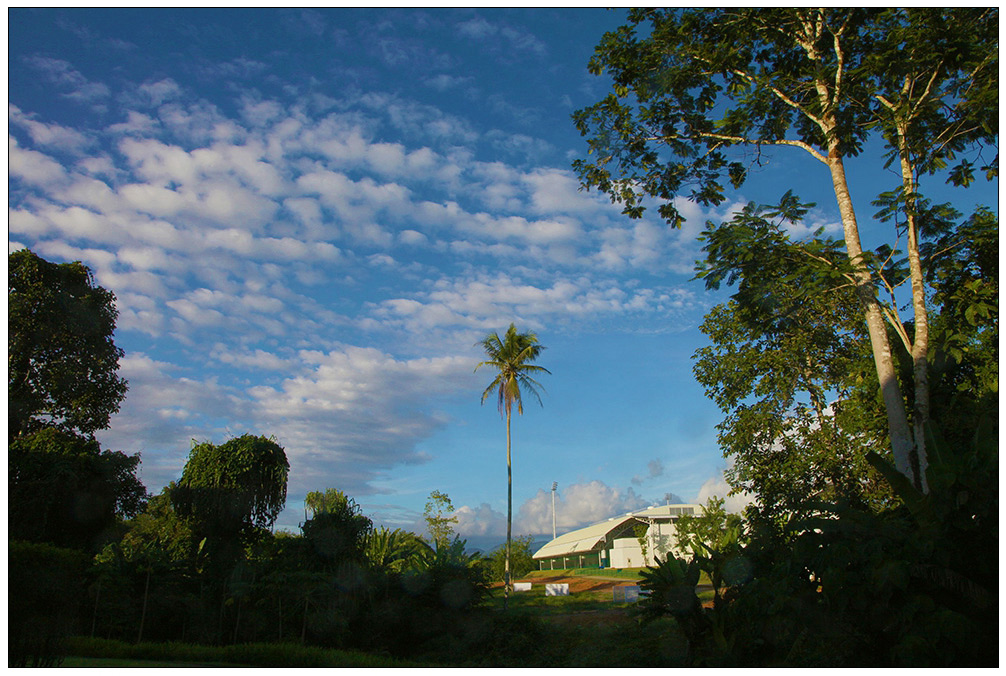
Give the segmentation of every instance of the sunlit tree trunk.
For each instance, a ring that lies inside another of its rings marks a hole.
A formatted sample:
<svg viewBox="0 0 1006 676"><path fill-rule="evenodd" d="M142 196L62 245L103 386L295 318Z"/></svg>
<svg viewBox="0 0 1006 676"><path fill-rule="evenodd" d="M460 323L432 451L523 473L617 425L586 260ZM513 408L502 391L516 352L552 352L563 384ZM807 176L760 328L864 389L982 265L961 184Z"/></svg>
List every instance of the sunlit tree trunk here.
<svg viewBox="0 0 1006 676"><path fill-rule="evenodd" d="M865 309L865 317L877 374L886 411L892 451L897 469L918 485L918 479L911 461L915 446L912 433L909 427L904 401L894 365L884 319L871 276L863 263L861 243L856 218L848 188L842 157L835 148L830 148L828 162L837 201L842 220L848 256L853 264L857 293ZM830 144L837 147L837 140Z"/></svg>
<svg viewBox="0 0 1006 676"><path fill-rule="evenodd" d="M919 251L919 226L916 208L916 195L917 187L907 145L907 130L902 123L898 127L900 156L907 223L908 253L914 316L914 339L910 347L913 363L914 393L913 423L915 440L917 485L923 492L928 492L926 472L928 466L924 428L929 419L930 410L928 368L929 331L923 272Z"/></svg>
<svg viewBox="0 0 1006 676"><path fill-rule="evenodd" d="M833 34L832 46L838 63L833 81L820 76L814 82L821 114L812 117L825 136L828 154L826 158L842 222L848 258L852 264L856 290L863 307L876 370L887 417L892 452L897 469L921 488L912 460L916 449L894 363L883 314L872 275L865 265L858 226L845 172L835 110L841 96L845 74L844 67L845 57L840 31ZM824 63L819 46L824 24L820 10L811 10L802 16L804 33L797 40L813 63Z"/></svg>

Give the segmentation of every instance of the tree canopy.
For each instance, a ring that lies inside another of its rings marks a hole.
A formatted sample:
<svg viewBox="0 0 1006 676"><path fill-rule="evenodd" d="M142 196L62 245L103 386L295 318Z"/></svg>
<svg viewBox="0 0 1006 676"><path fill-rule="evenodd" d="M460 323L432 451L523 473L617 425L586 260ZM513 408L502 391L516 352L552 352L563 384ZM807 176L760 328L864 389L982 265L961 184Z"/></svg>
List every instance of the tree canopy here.
<svg viewBox="0 0 1006 676"><path fill-rule="evenodd" d="M101 449L97 441L52 428L15 438L8 446L8 462L9 538L47 543L88 551L100 548L105 540L115 536L114 529L121 520L134 517L143 510L147 491L136 475L140 457Z"/></svg>
<svg viewBox="0 0 1006 676"><path fill-rule="evenodd" d="M194 518L203 534L228 537L235 535L250 537L258 530L270 528L285 505L289 465L283 448L273 439L245 434L218 445L207 442L194 444L177 487L172 492L172 499L182 516Z"/></svg>
<svg viewBox="0 0 1006 676"><path fill-rule="evenodd" d="M579 131L588 138L592 161L578 160L574 165L585 187L602 189L632 217L640 217L651 202L673 227L682 223L672 198L682 194L705 206L723 203L725 183L739 187L769 148L798 148L825 166L842 220L847 277L862 307L897 468L924 491L927 464L923 430L930 414L928 376L929 330L920 243L929 225L922 216L919 177L943 170L949 182L965 185L973 179L975 160L990 178L997 175L997 156L983 159L985 147L997 144L998 58L998 13L995 9L728 8L718 9L630 10L628 24L605 35L590 62L591 73L609 73L614 89L605 99L573 115ZM874 135L887 145L886 161L899 167L902 182L885 199L898 229L905 234L915 335L908 334L893 292L901 280L893 280L863 250L844 160L863 152ZM885 322L912 356L914 403L910 422Z"/></svg>
<svg viewBox="0 0 1006 676"><path fill-rule="evenodd" d="M127 382L116 374L123 352L112 341L117 313L114 293L94 284L90 270L80 262L57 264L46 261L29 250L21 249L8 256L9 369L9 439L49 426L89 436L108 427L110 416L118 410L127 390Z"/></svg>
<svg viewBox="0 0 1006 676"><path fill-rule="evenodd" d="M356 501L337 489L328 488L324 493L314 492L307 493L306 502L312 515L302 526L303 533L319 557L326 562L338 564L347 561L363 560L366 555L367 536L372 531L372 521L364 515Z"/></svg>
<svg viewBox="0 0 1006 676"><path fill-rule="evenodd" d="M457 516L453 516L454 508L449 496L441 491L434 490L430 494L424 510L424 517L431 540L435 544L448 543L454 534L453 525L457 523Z"/></svg>
<svg viewBox="0 0 1006 676"><path fill-rule="evenodd" d="M718 427L718 438L725 455L734 460L726 475L733 487L756 495L755 507L765 518L791 511L809 496L881 504L891 496L866 460L866 451L886 445L886 428L877 424L876 377L869 360L869 348L852 284L840 285L843 257L836 242L825 240L797 244L785 232L786 221L798 222L809 207L787 194L777 207L749 204L726 223L709 223L702 236L707 256L698 273L711 288L728 279L737 289L730 300L711 309L701 327L712 344L695 352L694 376L727 417Z"/></svg>

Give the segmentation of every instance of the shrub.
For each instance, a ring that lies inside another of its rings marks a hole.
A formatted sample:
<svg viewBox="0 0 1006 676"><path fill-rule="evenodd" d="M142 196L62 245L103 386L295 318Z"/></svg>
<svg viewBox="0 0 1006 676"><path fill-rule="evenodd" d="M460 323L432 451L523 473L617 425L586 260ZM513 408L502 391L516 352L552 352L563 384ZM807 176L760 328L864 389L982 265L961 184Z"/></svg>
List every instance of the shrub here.
<svg viewBox="0 0 1006 676"><path fill-rule="evenodd" d="M43 544L9 541L8 586L9 599L8 667L51 667L60 664L65 653L65 642L76 626L80 593L84 585L85 555L80 552Z"/></svg>

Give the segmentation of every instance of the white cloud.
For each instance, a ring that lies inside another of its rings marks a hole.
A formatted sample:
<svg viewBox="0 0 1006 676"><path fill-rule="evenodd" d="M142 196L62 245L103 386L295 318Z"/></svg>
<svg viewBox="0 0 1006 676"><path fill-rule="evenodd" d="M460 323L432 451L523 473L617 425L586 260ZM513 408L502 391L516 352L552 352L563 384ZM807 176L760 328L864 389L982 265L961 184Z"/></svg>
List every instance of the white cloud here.
<svg viewBox="0 0 1006 676"><path fill-rule="evenodd" d="M463 506L457 509L454 513L458 520L454 530L463 537L470 536L505 535L506 530L505 515L493 510L489 504L483 503L477 507Z"/></svg>
<svg viewBox="0 0 1006 676"><path fill-rule="evenodd" d="M236 351L222 342L211 348L209 357L227 365L300 374L285 378L279 386L260 385L245 389L222 384L216 376L192 377L186 370L138 353L124 357L119 373L130 382L130 391L122 410L101 438L106 445L145 452L145 458L180 457L191 439L221 441L228 436L248 432L275 436L286 452L291 464L290 494L319 488L318 477L340 477L340 488L355 496L374 493L371 482L396 464L423 462L428 458L415 450L415 444L444 423L433 407L435 401L469 385L472 364L468 358L440 357L400 360L372 348L347 347L333 352L305 351L285 357L264 350ZM144 479L154 492L178 475L168 472L154 473L144 470ZM198 311L206 314L206 305L228 302L208 291L199 294L204 304ZM136 449L134 439L147 439L148 447ZM184 460L164 466L178 472Z"/></svg>
<svg viewBox="0 0 1006 676"><path fill-rule="evenodd" d="M98 152L84 143L91 135L38 125L18 108L12 114L37 148L79 148L93 154L67 168L52 155L8 141L11 185L10 234L54 258L86 260L97 280L118 295L119 331L153 337L179 354L181 368L132 352L123 366L131 391L107 438L127 449L146 451L145 474L152 491L175 477L191 438L219 440L244 431L276 435L292 460L291 493L319 488L318 477L339 476L340 487L358 496L373 493L373 483L397 465L427 461L416 445L445 423L436 402L473 386L470 334L517 320L536 328L546 321L589 321L617 315L673 314L692 301L680 289L645 286L597 272L596 258L609 229L624 233L619 259L635 265L660 248L660 240L635 224L616 223L606 201L578 191L571 172L555 169L520 171L502 162L477 162L471 150L451 145L476 143L481 136L468 123L424 105L379 93L336 102L343 112L313 119L305 101L288 104L244 96L234 120L206 101L181 102L181 86L164 79L138 89L156 109L119 110L114 123L92 137L114 145ZM564 524L580 523L641 506L640 497L593 482L564 492ZM484 505L464 508L466 534L497 532L499 516ZM433 346L433 354L407 354L417 345ZM386 345L383 350L349 346L346 342ZM129 439L146 439L147 448L135 449ZM526 527L541 524L529 510Z"/></svg>
<svg viewBox="0 0 1006 676"><path fill-rule="evenodd" d="M556 527L557 533L567 532L609 518L647 507L650 503L639 496L630 488L621 491L613 488L598 480L570 485L557 490L555 501ZM540 489L536 495L521 505L515 520L514 530L519 533L544 534L552 535L552 492Z"/></svg>
<svg viewBox="0 0 1006 676"><path fill-rule="evenodd" d="M37 121L33 116L25 114L15 105L9 103L9 122L23 128L29 135L35 144L61 151L75 154L80 153L93 145L94 141L85 134L73 129L56 124L48 124Z"/></svg>
<svg viewBox="0 0 1006 676"><path fill-rule="evenodd" d="M724 498L724 507L728 513L742 513L745 508L754 501L754 495L746 493L731 495L731 489L722 474L709 478L701 487L696 498L696 503L703 505L712 497Z"/></svg>
<svg viewBox="0 0 1006 676"><path fill-rule="evenodd" d="M532 34L503 23L491 23L479 16L457 24L457 33L478 41L485 46L488 38L499 36L505 40L502 44L489 47L494 51L510 51L529 52L537 56L544 56L547 50L544 44Z"/></svg>
<svg viewBox="0 0 1006 676"><path fill-rule="evenodd" d="M515 318L539 325L545 318L558 316L583 320L615 315L677 313L692 306L691 293L685 290L622 287L617 281L584 276L573 278L554 276L550 284L540 285L524 281L499 273L494 276L443 278L436 280L428 291L417 293L411 298L395 298L384 301L374 307L373 316L391 326L399 326L413 332L453 326L476 327L503 325Z"/></svg>
<svg viewBox="0 0 1006 676"><path fill-rule="evenodd" d="M465 85L473 81L473 77L453 76L445 74L439 74L425 80L425 84L438 91L443 92Z"/></svg>
<svg viewBox="0 0 1006 676"><path fill-rule="evenodd" d="M78 71L72 67L70 63L64 60L39 56L24 57L26 63L40 72L61 89L64 97L86 103L91 103L106 99L110 96L110 89L104 84L90 81Z"/></svg>
<svg viewBox="0 0 1006 676"><path fill-rule="evenodd" d="M154 82L148 82L141 85L138 90L146 99L147 103L153 107L157 107L166 102L177 98L181 95L182 91L181 87L172 78L167 78Z"/></svg>
<svg viewBox="0 0 1006 676"><path fill-rule="evenodd" d="M48 187L66 179L66 172L61 164L43 153L21 147L13 136L9 136L8 151L8 169L10 177L17 178L31 185L42 187Z"/></svg>
<svg viewBox="0 0 1006 676"><path fill-rule="evenodd" d="M131 134L140 136L155 133L159 123L151 117L145 114L131 110L127 112L127 118L125 122L114 124L107 128L108 132L115 135L129 135Z"/></svg>

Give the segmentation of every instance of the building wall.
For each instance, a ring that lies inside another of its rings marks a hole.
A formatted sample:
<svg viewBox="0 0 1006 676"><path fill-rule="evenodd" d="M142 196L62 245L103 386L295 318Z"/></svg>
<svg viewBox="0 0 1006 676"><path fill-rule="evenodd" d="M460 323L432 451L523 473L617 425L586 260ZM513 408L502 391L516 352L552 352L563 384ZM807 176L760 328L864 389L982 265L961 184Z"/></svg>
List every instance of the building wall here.
<svg viewBox="0 0 1006 676"><path fill-rule="evenodd" d="M552 557L538 560L538 570L554 570L584 568L599 568L606 563L606 552L598 551L592 551L564 556Z"/></svg>
<svg viewBox="0 0 1006 676"><path fill-rule="evenodd" d="M635 537L620 537L613 540L609 553L609 567L618 568L651 566L656 565L656 558L666 559L676 544L675 529L674 524L666 521L656 521L649 526L646 536L647 544L645 557L638 541Z"/></svg>
<svg viewBox="0 0 1006 676"><path fill-rule="evenodd" d="M612 541L612 545L609 551L609 566L613 568L642 567L648 564L644 560L641 548L637 539L633 538L617 538Z"/></svg>

